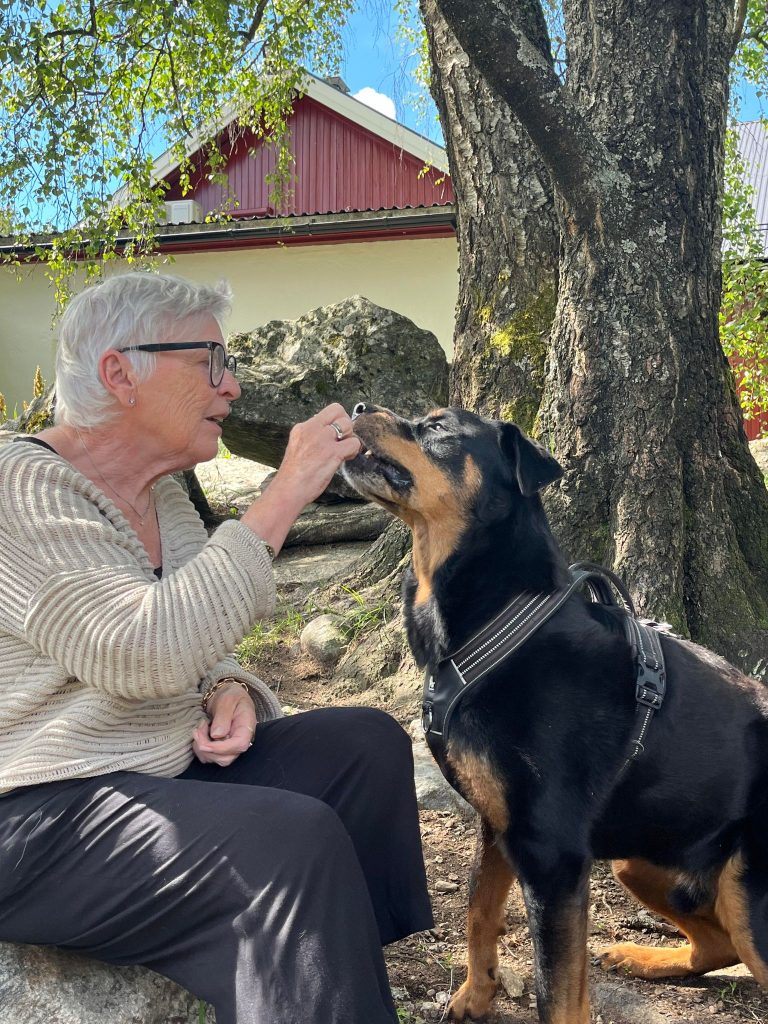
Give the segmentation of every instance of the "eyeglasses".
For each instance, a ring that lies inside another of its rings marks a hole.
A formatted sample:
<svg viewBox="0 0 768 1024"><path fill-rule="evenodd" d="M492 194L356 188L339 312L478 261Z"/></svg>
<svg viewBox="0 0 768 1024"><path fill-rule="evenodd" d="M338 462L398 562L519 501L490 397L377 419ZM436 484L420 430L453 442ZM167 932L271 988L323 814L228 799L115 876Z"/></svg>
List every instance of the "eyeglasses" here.
<svg viewBox="0 0 768 1024"><path fill-rule="evenodd" d="M216 388L220 385L226 369L235 376L237 369L237 358L233 355L227 355L225 348L221 343L214 341L201 341L197 342L182 342L145 344L126 347L119 350L125 352L133 351L154 352L172 351L198 349L209 349L209 378L211 386Z"/></svg>

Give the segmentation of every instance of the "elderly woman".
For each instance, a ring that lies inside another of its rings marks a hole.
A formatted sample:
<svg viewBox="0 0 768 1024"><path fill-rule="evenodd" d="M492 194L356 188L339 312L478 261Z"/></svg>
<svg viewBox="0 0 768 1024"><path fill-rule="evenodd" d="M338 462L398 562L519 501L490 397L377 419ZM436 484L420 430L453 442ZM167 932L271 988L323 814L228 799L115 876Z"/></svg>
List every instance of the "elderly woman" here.
<svg viewBox="0 0 768 1024"><path fill-rule="evenodd" d="M222 524L209 539L185 494L169 474L213 457L231 404L241 394L220 328L229 306L226 293L175 278L136 273L112 278L77 295L62 317L57 361L55 426L5 446L0 461L0 940L59 945L114 964L143 964L173 979L215 1007L218 1024L390 1024L396 1020L380 946L432 924L423 868L407 736L388 715L368 709L325 709L285 718L267 686L239 666L230 653L257 620L272 613L275 590L271 562L299 511L323 490L340 464L360 451L343 407L332 405L292 429L283 463L266 492L237 520Z"/></svg>

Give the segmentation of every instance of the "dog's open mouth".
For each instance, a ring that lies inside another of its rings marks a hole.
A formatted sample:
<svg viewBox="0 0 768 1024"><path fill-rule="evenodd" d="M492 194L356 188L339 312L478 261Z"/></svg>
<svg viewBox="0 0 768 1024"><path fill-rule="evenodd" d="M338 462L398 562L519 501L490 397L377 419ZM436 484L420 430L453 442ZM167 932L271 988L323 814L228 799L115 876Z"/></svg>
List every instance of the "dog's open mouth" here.
<svg viewBox="0 0 768 1024"><path fill-rule="evenodd" d="M373 447L365 447L357 457L344 465L344 471L352 485L365 493L379 482L385 482L392 491L398 493L408 490L413 484L413 477L403 466L375 451ZM365 445L364 439L360 437L361 443Z"/></svg>

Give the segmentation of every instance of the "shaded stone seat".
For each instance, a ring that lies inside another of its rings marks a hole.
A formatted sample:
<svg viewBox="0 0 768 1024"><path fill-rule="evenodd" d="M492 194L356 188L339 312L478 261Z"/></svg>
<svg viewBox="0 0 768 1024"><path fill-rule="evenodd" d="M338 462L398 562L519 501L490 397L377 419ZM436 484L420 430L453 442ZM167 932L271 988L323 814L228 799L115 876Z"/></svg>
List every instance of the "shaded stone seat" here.
<svg viewBox="0 0 768 1024"><path fill-rule="evenodd" d="M115 967L52 948L0 943L0 1024L199 1024L200 1001L167 979L143 967ZM215 1024L215 1014L207 1007L205 1024Z"/></svg>

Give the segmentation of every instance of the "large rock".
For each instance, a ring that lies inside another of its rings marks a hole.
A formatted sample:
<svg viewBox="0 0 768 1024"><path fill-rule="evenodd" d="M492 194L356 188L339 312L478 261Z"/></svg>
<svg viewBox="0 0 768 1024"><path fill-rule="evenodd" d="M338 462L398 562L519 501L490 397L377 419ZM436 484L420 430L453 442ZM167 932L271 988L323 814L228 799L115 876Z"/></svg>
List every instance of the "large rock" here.
<svg viewBox="0 0 768 1024"><path fill-rule="evenodd" d="M200 1003L197 998L150 970L138 967L114 967L51 948L0 943L0 1024L140 1024L198 1024ZM205 1018L206 1024L215 1024L215 1012L208 1006Z"/></svg>
<svg viewBox="0 0 768 1024"><path fill-rule="evenodd" d="M344 629L344 621L341 616L334 614L323 614L309 622L302 631L300 637L301 649L321 664L330 667L334 666L349 645L349 639Z"/></svg>
<svg viewBox="0 0 768 1024"><path fill-rule="evenodd" d="M768 439L761 439L750 442L750 447L752 454L760 469L768 481Z"/></svg>
<svg viewBox="0 0 768 1024"><path fill-rule="evenodd" d="M446 781L426 744L420 717L410 723L409 731L413 742L414 776L418 807L423 810L451 811L467 821L473 819L477 816L474 808Z"/></svg>
<svg viewBox="0 0 768 1024"><path fill-rule="evenodd" d="M406 416L418 416L448 400L448 369L446 357L435 336L398 313L380 307L359 295L333 305L318 308L293 321L273 321L247 334L236 335L229 339L229 348L238 357L238 378L243 392L224 425L224 442L231 451L270 466L279 466L292 424L309 418L330 402L340 402L348 411L361 400L389 407Z"/></svg>
<svg viewBox="0 0 768 1024"><path fill-rule="evenodd" d="M33 434L53 425L53 420L55 397L55 386L51 383L43 394L33 399L16 419L8 421L0 426L0 432L9 432L25 434Z"/></svg>

